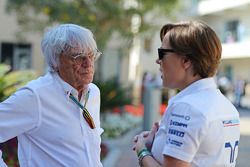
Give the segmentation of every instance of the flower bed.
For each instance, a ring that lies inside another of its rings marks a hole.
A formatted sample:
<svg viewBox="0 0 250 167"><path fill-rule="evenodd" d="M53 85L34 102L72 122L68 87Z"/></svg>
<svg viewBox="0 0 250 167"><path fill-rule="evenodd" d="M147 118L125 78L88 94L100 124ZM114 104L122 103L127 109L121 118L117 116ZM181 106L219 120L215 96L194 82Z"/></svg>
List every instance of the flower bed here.
<svg viewBox="0 0 250 167"><path fill-rule="evenodd" d="M102 136L104 138L116 138L121 136L129 130L135 127L142 122L142 117L136 117L129 113L120 114L112 113L105 113L105 116L102 116L102 118L101 125L104 130L104 132Z"/></svg>

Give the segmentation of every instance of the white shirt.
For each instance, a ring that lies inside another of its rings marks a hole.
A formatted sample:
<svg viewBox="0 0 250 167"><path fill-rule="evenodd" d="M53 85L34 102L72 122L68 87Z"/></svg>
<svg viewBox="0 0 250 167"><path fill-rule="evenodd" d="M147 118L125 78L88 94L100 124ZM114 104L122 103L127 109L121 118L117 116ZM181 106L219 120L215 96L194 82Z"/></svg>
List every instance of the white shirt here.
<svg viewBox="0 0 250 167"><path fill-rule="evenodd" d="M100 107L100 93L98 87L93 84L89 84L89 88L90 92L88 101L86 107L93 118L96 127L95 129L91 129L85 120L79 107L68 97L71 92L75 97L79 97L77 91L71 86L65 82L55 73L54 74L48 73L48 74L29 83L23 88L19 90L6 100L0 104L0 143L8 140L16 136L18 137L18 154L19 162L21 167L102 167L100 160L100 148L101 138L100 136L103 131L100 127L100 121L99 117ZM4 166L1 159L0 157L0 167ZM80 102L84 105L84 98L83 96Z"/></svg>
<svg viewBox="0 0 250 167"><path fill-rule="evenodd" d="M165 112L158 131L155 137L152 149L152 153L156 160L162 164L164 156L162 155L167 155L191 163L192 167L235 167L238 151L238 147L240 135L239 122L239 116L238 112L232 104L221 93L217 88L213 78L205 78L207 79L202 79L193 83L179 93L169 101L167 111Z"/></svg>

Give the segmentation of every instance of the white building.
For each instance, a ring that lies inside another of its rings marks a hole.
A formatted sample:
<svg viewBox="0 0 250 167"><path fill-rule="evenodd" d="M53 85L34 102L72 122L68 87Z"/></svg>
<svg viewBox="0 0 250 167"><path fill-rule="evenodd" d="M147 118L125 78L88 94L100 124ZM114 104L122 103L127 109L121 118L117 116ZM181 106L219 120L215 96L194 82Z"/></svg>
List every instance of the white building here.
<svg viewBox="0 0 250 167"><path fill-rule="evenodd" d="M34 69L40 74L44 73L44 63L42 55L40 48L41 35L37 33L33 33L33 32L26 34L25 38L21 38L18 34L19 28L17 23L16 16L13 14L7 14L5 10L7 0L1 0L0 3L0 23L1 21L0 30L0 62L3 63L8 64L12 66L14 70L27 69Z"/></svg>
<svg viewBox="0 0 250 167"><path fill-rule="evenodd" d="M214 29L220 38L222 42L222 61L219 68L218 75L227 77L231 82L234 89L232 96L228 95L230 96L234 102L235 96L233 96L239 89L239 83L242 83L242 79L247 83L245 89L245 94L241 101L241 105L250 107L250 48L250 11L250 0L192 0L192 3L190 3L192 9L190 14L192 18L204 21Z"/></svg>
<svg viewBox="0 0 250 167"><path fill-rule="evenodd" d="M32 69L36 70L39 74L43 74L46 70L46 66L42 54L40 44L42 38L43 32L29 31L31 32L20 33L22 29L18 24L17 16L13 13L7 13L5 9L7 0L0 0L0 20L1 24L0 29L0 63L10 64L14 70L27 69ZM135 44L132 52L129 48L121 50L119 47L123 46L123 39L116 39L114 34L114 39L109 41L107 48L104 50L103 63L101 67L101 77L105 80L115 77L122 83L126 83L124 85L133 84L136 79L138 72L135 72L139 62L138 57L138 44ZM139 43L135 38L134 43Z"/></svg>
<svg viewBox="0 0 250 167"><path fill-rule="evenodd" d="M221 41L223 50L222 53L222 60L218 72L219 76L225 76L231 81L232 85L239 79L243 79L249 83L250 81L250 20L250 0L187 0L182 2L182 9L177 11L176 12L176 20L171 22L179 21L184 20L199 20L205 22L215 30ZM161 26L169 22L168 16L164 16L166 17L151 18L152 23L156 24L159 28L159 29L152 33L146 34L141 40L140 64L141 78L143 72L148 71L157 75L159 67L155 64L155 60L157 57L157 48L160 47L161 41L160 43L159 33ZM246 90L246 95L250 98L250 84Z"/></svg>
<svg viewBox="0 0 250 167"><path fill-rule="evenodd" d="M250 17L250 0L190 0L185 2L184 0L186 9L178 11L179 13L179 18L177 18L177 21L184 20L200 20L205 22L214 29L222 42L223 48L222 58L222 62L220 66L220 72L227 76L231 81L235 80L239 76L244 79L250 81L250 75L249 71L250 61ZM157 56L157 49L160 45L159 31L161 26L167 23L167 15L165 19L166 20L162 19L157 21L159 29L157 32L149 34L142 39L142 48L140 57L141 67L142 71L150 71L153 73L157 73L158 68L154 61Z"/></svg>
<svg viewBox="0 0 250 167"><path fill-rule="evenodd" d="M245 80L250 81L249 64L250 66L250 19L249 21L250 13L250 0L197 0L192 2L192 12L190 13L194 19L202 20L212 27L216 32L219 36L223 44L222 59L222 64L221 62L219 73L222 73L226 76L232 81L234 81L239 77Z"/></svg>

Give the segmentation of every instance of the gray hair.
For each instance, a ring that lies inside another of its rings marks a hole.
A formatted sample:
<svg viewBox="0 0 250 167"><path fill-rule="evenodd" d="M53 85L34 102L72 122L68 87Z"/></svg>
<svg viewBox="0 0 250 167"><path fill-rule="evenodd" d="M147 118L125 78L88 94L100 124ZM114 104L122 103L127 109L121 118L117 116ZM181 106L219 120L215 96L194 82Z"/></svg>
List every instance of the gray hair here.
<svg viewBox="0 0 250 167"><path fill-rule="evenodd" d="M58 26L53 28L46 32L42 40L41 44L42 52L49 67L49 71L54 72L56 72L59 65L59 57L62 52L66 52L71 48L81 47L84 50L90 49L93 50L97 49L96 41L95 41L92 33L89 29L73 24L62 24Z"/></svg>

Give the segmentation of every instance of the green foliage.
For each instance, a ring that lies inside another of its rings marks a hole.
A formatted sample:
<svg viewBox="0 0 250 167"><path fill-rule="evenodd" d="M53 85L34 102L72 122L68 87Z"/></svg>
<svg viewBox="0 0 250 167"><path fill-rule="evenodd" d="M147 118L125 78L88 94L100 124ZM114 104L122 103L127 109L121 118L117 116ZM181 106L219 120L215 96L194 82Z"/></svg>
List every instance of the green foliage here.
<svg viewBox="0 0 250 167"><path fill-rule="evenodd" d="M74 23L89 28L93 33L96 39L99 50L104 50L111 37L115 34L117 40L119 40L120 46L116 49L127 50L133 43L134 33L148 32L156 27L155 23L152 20L159 18L161 16L166 15L167 19L171 17L170 13L176 10L179 0L134 0L130 1L124 0L8 0L6 7L7 11L13 13L17 16L17 20L22 29L17 34L19 38L25 40L25 32L31 33L32 32L43 32L44 28L57 23ZM132 18L137 15L141 23L138 28L138 32L132 32ZM96 74L102 81L101 69L102 69L102 56L98 62L98 66ZM152 15L150 19L146 19L148 12Z"/></svg>
<svg viewBox="0 0 250 167"><path fill-rule="evenodd" d="M35 72L30 70L14 71L10 72L10 66L4 64L0 64L0 101L2 101L12 94L13 93L19 88L25 84L29 81L35 78L36 76Z"/></svg>
<svg viewBox="0 0 250 167"><path fill-rule="evenodd" d="M131 102L130 93L130 88L124 88L115 81L115 79L111 79L105 82L95 82L95 84L99 87L101 94L101 111L104 112L110 109L112 109L116 107L120 107L125 105L126 104L130 104Z"/></svg>
<svg viewBox="0 0 250 167"><path fill-rule="evenodd" d="M169 13L173 10L179 0L135 0L133 5L128 5L131 1L121 0L7 0L7 11L16 13L17 15L18 22L26 32L34 31L42 31L45 27L54 23L73 23L85 26L91 29L95 35L99 47L104 48L107 42L113 33L117 32L124 38L130 39L133 35L131 31L131 18L135 15L139 15L141 18L141 25L139 31L140 32L144 31L153 26L152 24L144 20L144 16L149 12L154 11L154 13L161 13L165 14L169 17Z"/></svg>

